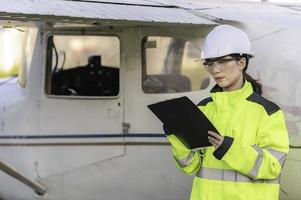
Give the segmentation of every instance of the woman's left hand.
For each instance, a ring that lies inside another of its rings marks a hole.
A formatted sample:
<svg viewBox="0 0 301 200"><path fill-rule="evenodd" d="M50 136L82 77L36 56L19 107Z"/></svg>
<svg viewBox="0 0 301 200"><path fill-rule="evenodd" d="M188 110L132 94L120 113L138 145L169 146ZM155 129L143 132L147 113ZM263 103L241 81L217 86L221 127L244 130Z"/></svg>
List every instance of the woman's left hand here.
<svg viewBox="0 0 301 200"><path fill-rule="evenodd" d="M216 149L223 143L224 137L214 132L210 131L208 131L208 135L209 135L208 137L209 141L215 148Z"/></svg>

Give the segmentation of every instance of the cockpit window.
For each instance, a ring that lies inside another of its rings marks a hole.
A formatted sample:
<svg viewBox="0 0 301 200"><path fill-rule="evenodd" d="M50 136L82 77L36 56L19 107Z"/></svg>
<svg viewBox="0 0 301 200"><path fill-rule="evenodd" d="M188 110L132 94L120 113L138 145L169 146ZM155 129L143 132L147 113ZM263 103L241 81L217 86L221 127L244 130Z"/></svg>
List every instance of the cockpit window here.
<svg viewBox="0 0 301 200"><path fill-rule="evenodd" d="M84 36L56 35L48 38L47 59L46 93L51 95L84 96L117 96L119 93L119 79L120 57L120 43L118 37L112 36Z"/></svg>
<svg viewBox="0 0 301 200"><path fill-rule="evenodd" d="M145 93L173 93L195 91L207 88L209 84L209 76L206 70L198 60L200 57L200 49L199 44L201 43L200 39L189 40L166 37L153 36L151 37L144 37L142 45L142 88Z"/></svg>

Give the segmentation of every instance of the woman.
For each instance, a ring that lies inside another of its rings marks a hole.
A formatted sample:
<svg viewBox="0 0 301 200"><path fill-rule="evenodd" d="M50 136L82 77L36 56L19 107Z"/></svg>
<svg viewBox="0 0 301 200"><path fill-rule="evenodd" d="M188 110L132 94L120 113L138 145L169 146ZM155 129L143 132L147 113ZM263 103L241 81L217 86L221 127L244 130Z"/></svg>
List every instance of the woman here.
<svg viewBox="0 0 301 200"><path fill-rule="evenodd" d="M196 174L194 181L190 199L197 200L277 200L279 195L279 183L282 166L289 149L288 136L283 113L277 105L261 96L262 90L260 85L246 73L249 59L253 56L250 40L244 32L237 28L227 25L221 25L214 28L205 39L201 58L205 60L204 64L211 75L217 83L210 93L211 97L205 99L198 104L199 108L213 123L221 135L208 131L209 142L213 145L201 151L191 150L186 148L175 135L170 134L166 136L172 145L172 151L179 169L188 174Z"/></svg>

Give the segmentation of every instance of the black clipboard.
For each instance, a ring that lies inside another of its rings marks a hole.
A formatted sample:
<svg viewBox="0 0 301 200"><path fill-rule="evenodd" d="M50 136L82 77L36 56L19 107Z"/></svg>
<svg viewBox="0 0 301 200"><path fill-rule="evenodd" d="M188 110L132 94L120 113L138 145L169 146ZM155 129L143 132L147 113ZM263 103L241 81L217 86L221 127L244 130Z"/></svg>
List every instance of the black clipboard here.
<svg viewBox="0 0 301 200"><path fill-rule="evenodd" d="M148 105L148 108L167 126L171 133L176 135L183 143L186 147L190 149L194 149L203 147L212 146L209 142L208 137L208 130L215 132L219 134L217 130L207 117L203 113L188 97L184 96L182 97L173 99L160 102L154 104Z"/></svg>

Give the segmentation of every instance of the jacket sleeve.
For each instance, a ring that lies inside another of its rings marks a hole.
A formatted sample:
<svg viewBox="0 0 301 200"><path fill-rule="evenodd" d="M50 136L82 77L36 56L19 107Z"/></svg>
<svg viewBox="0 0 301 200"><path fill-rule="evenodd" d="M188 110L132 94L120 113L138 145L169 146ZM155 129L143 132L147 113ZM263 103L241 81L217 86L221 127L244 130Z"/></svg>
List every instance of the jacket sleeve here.
<svg viewBox="0 0 301 200"><path fill-rule="evenodd" d="M200 159L199 152L197 151L191 150L186 147L175 135L167 135L167 138L168 140L171 144L172 153L174 158L175 159L177 168L181 170L183 172L189 175L191 175L198 171L198 170L200 167Z"/></svg>
<svg viewBox="0 0 301 200"><path fill-rule="evenodd" d="M253 145L249 145L243 144L230 137L225 136L223 144L212 154L217 158L227 163L230 167L239 172L246 175L251 178L255 180L262 179L276 179L279 175L283 166L285 159L289 149L288 135L282 110L278 110L278 111L267 117L267 119L259 129L258 128L256 143Z"/></svg>

